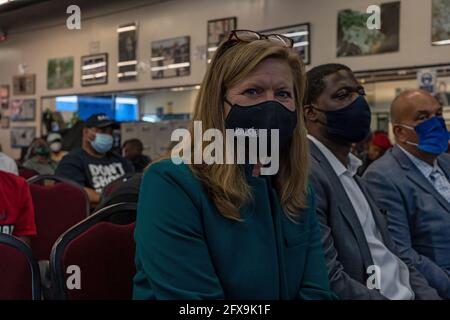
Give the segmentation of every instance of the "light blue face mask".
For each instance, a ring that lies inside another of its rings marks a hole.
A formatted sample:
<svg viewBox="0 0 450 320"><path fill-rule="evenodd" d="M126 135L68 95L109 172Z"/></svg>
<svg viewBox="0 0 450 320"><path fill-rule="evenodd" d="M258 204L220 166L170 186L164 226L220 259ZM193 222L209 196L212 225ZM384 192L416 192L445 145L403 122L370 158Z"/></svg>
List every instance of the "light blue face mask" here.
<svg viewBox="0 0 450 320"><path fill-rule="evenodd" d="M401 126L415 131L419 140L419 144L408 141L405 142L416 147L420 150L424 152L436 155L439 155L447 151L449 139L450 137L443 118L435 116L425 121L414 127L412 127L407 125L399 124Z"/></svg>
<svg viewBox="0 0 450 320"><path fill-rule="evenodd" d="M113 136L108 134L98 133L96 133L95 138L95 139L91 141L91 145L97 152L102 154L106 153L111 150L111 149L113 145Z"/></svg>

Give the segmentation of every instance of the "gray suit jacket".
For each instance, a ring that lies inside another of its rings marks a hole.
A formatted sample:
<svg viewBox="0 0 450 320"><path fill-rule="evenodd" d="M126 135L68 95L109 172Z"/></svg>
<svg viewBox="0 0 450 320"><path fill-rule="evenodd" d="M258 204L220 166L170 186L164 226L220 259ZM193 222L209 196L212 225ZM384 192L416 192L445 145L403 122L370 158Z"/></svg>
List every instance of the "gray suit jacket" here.
<svg viewBox="0 0 450 320"><path fill-rule="evenodd" d="M356 213L337 175L321 151L310 140L311 165L310 180L314 188L316 196L317 212L322 232L322 240L328 268L331 288L341 299L363 300L376 299L386 299L378 290L367 288L366 284L368 276L367 267L374 265L368 244L365 237L364 232ZM385 244L390 251L398 255L409 268L410 276L410 284L415 294L415 299L441 299L436 291L430 287L421 274L415 269L407 258L398 254L394 244L390 237L384 215L376 205L359 177L355 176L356 180L367 199L372 210L373 216Z"/></svg>
<svg viewBox="0 0 450 320"><path fill-rule="evenodd" d="M408 257L429 282L431 286L435 288L443 298L450 299L450 205L434 187L402 150L396 145L381 158L372 164L365 173L364 179L380 207L387 210L389 230L400 252ZM450 155L444 154L438 157L438 163L450 181Z"/></svg>

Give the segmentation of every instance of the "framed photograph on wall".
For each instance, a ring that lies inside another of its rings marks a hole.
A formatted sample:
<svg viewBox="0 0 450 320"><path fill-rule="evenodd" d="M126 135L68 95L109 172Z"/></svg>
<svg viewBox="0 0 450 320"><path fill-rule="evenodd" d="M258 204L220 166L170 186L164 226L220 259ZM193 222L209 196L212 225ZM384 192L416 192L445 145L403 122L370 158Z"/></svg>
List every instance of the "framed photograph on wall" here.
<svg viewBox="0 0 450 320"><path fill-rule="evenodd" d="M36 99L12 99L10 106L10 115L11 121L34 121L36 116Z"/></svg>
<svg viewBox="0 0 450 320"><path fill-rule="evenodd" d="M271 29L263 30L259 33L268 34L281 34L285 36L289 37L294 40L294 48L299 54L303 61L305 65L309 65L311 63L310 46L311 41L310 38L310 24L308 23L301 24L283 27Z"/></svg>
<svg viewBox="0 0 450 320"><path fill-rule="evenodd" d="M14 148L28 147L36 136L36 128L34 127L11 127L10 130L11 147Z"/></svg>
<svg viewBox="0 0 450 320"><path fill-rule="evenodd" d="M34 95L35 93L35 83L36 75L34 74L29 74L25 75L18 75L13 77L13 94L16 95Z"/></svg>
<svg viewBox="0 0 450 320"><path fill-rule="evenodd" d="M369 13L357 11L349 9L338 11L337 57L360 56L396 52L399 50L400 7L400 1L394 2L384 3L380 5L381 17L381 29L375 29L371 30L367 28L367 21L371 14Z"/></svg>
<svg viewBox="0 0 450 320"><path fill-rule="evenodd" d="M118 36L118 61L117 65L118 69L118 73L117 76L119 81L128 81L137 79L137 23L130 23L119 26L117 30Z"/></svg>
<svg viewBox="0 0 450 320"><path fill-rule="evenodd" d="M450 0L432 0L432 45L450 45Z"/></svg>
<svg viewBox="0 0 450 320"><path fill-rule="evenodd" d="M54 89L73 88L74 61L73 57L62 58L52 59L48 60L47 73L47 89Z"/></svg>
<svg viewBox="0 0 450 320"><path fill-rule="evenodd" d="M10 86L8 85L0 85L0 110L8 110L9 108L9 104Z"/></svg>
<svg viewBox="0 0 450 320"><path fill-rule="evenodd" d="M81 56L81 86L87 86L103 84L107 84L108 78L108 53L100 53L102 54L97 54L85 56Z"/></svg>
<svg viewBox="0 0 450 320"><path fill-rule="evenodd" d="M151 49L151 67L152 79L158 79L176 77L186 76L190 75L190 36L184 36L175 38L157 41L152 42Z"/></svg>
<svg viewBox="0 0 450 320"><path fill-rule="evenodd" d="M237 29L237 17L227 17L229 18L224 18L212 20L207 21L207 62L209 63L214 53L221 42L225 40L231 30Z"/></svg>

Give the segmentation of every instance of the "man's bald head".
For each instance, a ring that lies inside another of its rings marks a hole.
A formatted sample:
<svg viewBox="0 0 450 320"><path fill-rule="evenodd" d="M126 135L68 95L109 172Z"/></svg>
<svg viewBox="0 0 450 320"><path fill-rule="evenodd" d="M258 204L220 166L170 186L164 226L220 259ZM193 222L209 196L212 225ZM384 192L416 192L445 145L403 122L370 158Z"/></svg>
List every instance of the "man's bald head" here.
<svg viewBox="0 0 450 320"><path fill-rule="evenodd" d="M428 92L420 89L410 89L402 92L395 98L391 105L391 120L393 124L408 124L413 126L424 120L433 116L440 111L442 115L442 108L437 100Z"/></svg>

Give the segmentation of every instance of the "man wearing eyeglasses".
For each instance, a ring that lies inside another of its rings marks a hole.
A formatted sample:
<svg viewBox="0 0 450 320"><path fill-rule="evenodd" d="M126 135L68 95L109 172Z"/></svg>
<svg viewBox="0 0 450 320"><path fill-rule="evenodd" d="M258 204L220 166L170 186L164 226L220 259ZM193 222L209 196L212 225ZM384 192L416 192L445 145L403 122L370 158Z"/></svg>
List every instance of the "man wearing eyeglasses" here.
<svg viewBox="0 0 450 320"><path fill-rule="evenodd" d="M443 109L439 102L427 92L420 90L409 90L400 94L393 102L391 108L391 118L396 145L366 171L364 177L379 206L386 209L390 232L400 251L406 255L442 297L450 299L450 155L446 153L448 149L449 135L443 117Z"/></svg>

